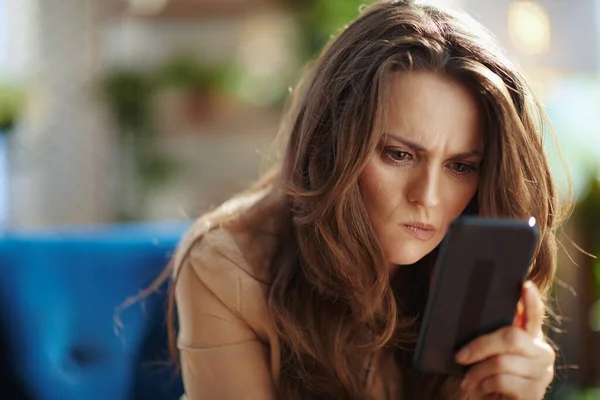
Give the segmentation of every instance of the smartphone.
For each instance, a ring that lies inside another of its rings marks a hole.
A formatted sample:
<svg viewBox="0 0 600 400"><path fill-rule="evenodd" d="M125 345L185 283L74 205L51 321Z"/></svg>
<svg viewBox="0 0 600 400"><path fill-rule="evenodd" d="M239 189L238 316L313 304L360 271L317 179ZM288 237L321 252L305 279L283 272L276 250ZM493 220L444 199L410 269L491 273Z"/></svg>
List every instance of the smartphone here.
<svg viewBox="0 0 600 400"><path fill-rule="evenodd" d="M527 275L539 237L539 231L534 218L527 220L498 219L467 216L454 221L441 244L434 267L433 276L414 357L414 367L423 372L461 375L465 373L465 367L454 362L456 352L475 338L512 324L524 281Z"/></svg>

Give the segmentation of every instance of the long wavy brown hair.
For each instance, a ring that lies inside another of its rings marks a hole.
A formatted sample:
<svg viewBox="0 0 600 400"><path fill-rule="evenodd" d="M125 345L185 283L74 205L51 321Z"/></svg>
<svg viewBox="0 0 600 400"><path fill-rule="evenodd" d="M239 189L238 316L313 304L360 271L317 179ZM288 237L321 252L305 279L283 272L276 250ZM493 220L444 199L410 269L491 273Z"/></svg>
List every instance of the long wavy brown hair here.
<svg viewBox="0 0 600 400"><path fill-rule="evenodd" d="M272 282L267 303L278 330L282 346L280 379L277 386L281 398L367 399L366 379L369 358L382 349L392 349L407 379L403 380L405 398L439 398L444 379L423 375L410 369L410 362L427 293L434 252L412 266L402 267L393 282L358 189L358 178L370 154L375 151L382 137L391 81L395 74L404 71L429 71L456 81L470 90L479 103L485 122L485 154L482 164L478 192L465 211L488 217L537 218L541 235L528 278L537 283L545 299L555 274L557 251L557 230L570 211L559 202L544 150L547 122L543 108L519 71L507 58L488 32L467 15L407 1L385 1L364 9L359 17L328 44L295 91L283 130L287 144L278 169L260 184L284 193L285 208L278 249L271 261ZM169 316L173 316L174 300L171 296ZM170 336L173 344L175 333L171 325Z"/></svg>

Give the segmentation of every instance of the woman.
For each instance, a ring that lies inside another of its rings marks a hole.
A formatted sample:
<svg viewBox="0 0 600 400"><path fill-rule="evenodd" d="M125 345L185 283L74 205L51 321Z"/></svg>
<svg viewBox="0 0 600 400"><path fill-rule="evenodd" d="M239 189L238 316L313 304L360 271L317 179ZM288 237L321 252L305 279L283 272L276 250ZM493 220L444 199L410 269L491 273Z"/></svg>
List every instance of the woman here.
<svg viewBox="0 0 600 400"><path fill-rule="evenodd" d="M327 46L296 94L286 133L287 145L280 167L255 187L199 219L181 243L173 262L174 290L179 326L177 345L188 399L432 399L487 398L541 399L552 379L555 353L543 337L544 303L556 266L556 230L562 216L543 146L543 110L524 80L485 31L469 17L406 1L374 4ZM539 223L541 241L534 258L514 325L478 338L457 354L457 361L471 367L463 379L422 374L411 369L411 361L436 250L451 222L463 213L522 219L534 216Z"/></svg>

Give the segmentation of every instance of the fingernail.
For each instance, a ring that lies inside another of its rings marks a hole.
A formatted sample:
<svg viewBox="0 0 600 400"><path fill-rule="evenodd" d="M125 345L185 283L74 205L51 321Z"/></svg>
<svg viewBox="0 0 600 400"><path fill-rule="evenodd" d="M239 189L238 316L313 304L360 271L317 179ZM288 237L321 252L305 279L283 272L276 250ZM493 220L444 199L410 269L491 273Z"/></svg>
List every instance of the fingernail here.
<svg viewBox="0 0 600 400"><path fill-rule="evenodd" d="M466 348L461 350L457 353L456 358L459 363L463 363L468 361L470 355L470 351Z"/></svg>

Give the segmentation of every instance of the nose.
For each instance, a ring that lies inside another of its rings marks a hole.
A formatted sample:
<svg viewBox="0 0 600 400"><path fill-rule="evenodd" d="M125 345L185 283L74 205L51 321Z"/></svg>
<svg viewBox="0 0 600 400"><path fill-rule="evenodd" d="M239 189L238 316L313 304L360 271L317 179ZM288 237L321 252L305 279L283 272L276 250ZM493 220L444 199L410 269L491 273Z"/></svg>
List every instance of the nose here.
<svg viewBox="0 0 600 400"><path fill-rule="evenodd" d="M436 207L440 202L440 171L432 167L423 166L423 168L416 174L409 187L407 195L410 202L428 208Z"/></svg>

